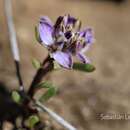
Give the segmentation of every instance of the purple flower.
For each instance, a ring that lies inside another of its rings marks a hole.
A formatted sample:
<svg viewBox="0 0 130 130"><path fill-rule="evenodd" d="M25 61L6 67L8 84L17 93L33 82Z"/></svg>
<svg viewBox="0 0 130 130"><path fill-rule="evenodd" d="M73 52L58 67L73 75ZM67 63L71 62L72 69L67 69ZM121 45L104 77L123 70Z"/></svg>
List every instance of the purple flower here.
<svg viewBox="0 0 130 130"><path fill-rule="evenodd" d="M69 69L72 68L73 65L72 56L76 56L80 61L84 63L88 63L89 62L88 58L84 55L84 53L94 41L93 32L91 28L87 28L81 31L80 32L81 23L79 20L69 15L64 15L66 16L59 16L56 21L54 25L48 17L45 17L47 16L41 18L39 24L38 29L41 41L41 44L45 46L48 50L49 51L52 58L56 61L62 66Z"/></svg>

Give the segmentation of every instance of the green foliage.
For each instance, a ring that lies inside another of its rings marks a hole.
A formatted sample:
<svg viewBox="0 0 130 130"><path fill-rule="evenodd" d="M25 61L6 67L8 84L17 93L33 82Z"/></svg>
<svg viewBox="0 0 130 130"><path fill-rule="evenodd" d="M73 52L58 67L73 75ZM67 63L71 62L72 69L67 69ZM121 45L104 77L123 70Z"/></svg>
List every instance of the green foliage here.
<svg viewBox="0 0 130 130"><path fill-rule="evenodd" d="M78 63L74 63L73 65L73 69L76 70L82 71L85 72L92 72L96 69L95 68L93 65L89 64Z"/></svg>
<svg viewBox="0 0 130 130"><path fill-rule="evenodd" d="M36 40L40 43L41 41L38 31L37 26L35 26L35 36Z"/></svg>
<svg viewBox="0 0 130 130"><path fill-rule="evenodd" d="M33 65L35 69L37 69L41 68L41 64L38 60L34 58L32 61L32 65Z"/></svg>
<svg viewBox="0 0 130 130"><path fill-rule="evenodd" d="M27 121L28 127L33 128L35 127L33 126L37 125L35 124L39 122L39 117L37 115L33 115L29 117Z"/></svg>
<svg viewBox="0 0 130 130"><path fill-rule="evenodd" d="M42 82L38 84L37 87L40 88L51 88L52 86L53 85L49 82Z"/></svg>
<svg viewBox="0 0 130 130"><path fill-rule="evenodd" d="M13 91L11 95L12 98L14 102L19 103L20 103L21 99L21 97L19 93L17 91Z"/></svg>
<svg viewBox="0 0 130 130"><path fill-rule="evenodd" d="M54 70L60 70L62 67L55 61L53 61L54 65Z"/></svg>
<svg viewBox="0 0 130 130"><path fill-rule="evenodd" d="M56 95L57 89L57 88L50 83L46 82L40 83L40 86L38 87L44 88L48 88L48 90L43 94L39 100L42 102L44 102L48 100L55 95Z"/></svg>

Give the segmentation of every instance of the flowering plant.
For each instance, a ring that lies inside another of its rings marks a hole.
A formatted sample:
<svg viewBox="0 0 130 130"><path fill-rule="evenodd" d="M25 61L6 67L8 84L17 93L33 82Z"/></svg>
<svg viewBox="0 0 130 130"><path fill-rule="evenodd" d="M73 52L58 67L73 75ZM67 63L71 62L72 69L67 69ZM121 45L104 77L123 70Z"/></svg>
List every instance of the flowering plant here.
<svg viewBox="0 0 130 130"><path fill-rule="evenodd" d="M54 85L45 81L41 82L42 79L50 72L55 69L55 66L54 61L55 61L62 67L66 69L71 69L78 70L86 72L91 72L95 70L94 66L90 64L90 60L84 55L84 52L87 51L94 41L94 39L93 32L91 28L87 28L82 30L80 30L81 26L81 21L69 15L61 16L58 17L54 25L49 18L45 16L41 18L38 24L38 27L36 27L36 38L39 43L44 46L48 49L49 54L46 59L45 58L41 64L38 60L33 60L33 64L37 69L36 75L34 77L27 93L24 89L24 87L22 79L20 72L20 64L19 66L20 60L18 50L16 37L11 12L11 5L10 1L6 0L5 1L5 9L7 17L7 20L9 31L11 41L11 45L14 59L16 67L16 70L20 88L19 89L12 92L12 99L14 99L10 101L15 107L17 114L11 115L11 117L4 116L0 118L0 125L5 119L6 120L11 120L14 125L14 129L21 130L21 129L28 130L32 130L36 129L37 130L46 129L45 126L40 119L39 115L39 111L43 111L47 112L50 116L67 129L70 130L76 130L76 128L75 128L58 115L45 106L43 103L49 99L56 94L56 89ZM42 88L47 89L47 91L41 95L40 99L36 99L35 100L34 95L38 92L36 91ZM75 56L81 61L79 62L74 62L73 58L71 57ZM17 124L17 118L21 118L21 123ZM0 126L0 130L1 128L1 124Z"/></svg>
<svg viewBox="0 0 130 130"><path fill-rule="evenodd" d="M77 57L80 61L84 63L88 63L90 62L88 58L83 54L89 47L94 41L94 39L93 32L91 28L87 28L81 31L80 30L81 25L81 21L69 15L64 15L66 16L59 16L54 25L48 17L42 17L40 20L38 28L39 38L39 42L47 48L50 53L51 57L56 61L62 66L65 68L70 69L72 68L73 64L72 55Z"/></svg>

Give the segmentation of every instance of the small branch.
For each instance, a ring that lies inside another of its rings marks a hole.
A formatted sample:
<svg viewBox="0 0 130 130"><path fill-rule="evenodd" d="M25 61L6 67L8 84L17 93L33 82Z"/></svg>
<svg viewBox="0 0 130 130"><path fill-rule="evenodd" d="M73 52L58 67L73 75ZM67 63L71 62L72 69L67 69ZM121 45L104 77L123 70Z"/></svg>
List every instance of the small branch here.
<svg viewBox="0 0 130 130"><path fill-rule="evenodd" d="M41 109L38 111L42 111L43 113L43 111L47 112L50 117L51 117L60 124L68 130L78 130L70 124L61 117L51 110L38 101L37 100L36 105Z"/></svg>
<svg viewBox="0 0 130 130"><path fill-rule="evenodd" d="M18 80L20 88L19 87L20 91L24 91L24 89L23 84L20 72L20 64L19 66L20 59L18 45L16 35L16 33L13 21L12 10L11 0L4 0L5 4L4 2L5 7L5 11L7 22L9 34L10 41L11 47L12 52L15 64L16 69L16 73Z"/></svg>
<svg viewBox="0 0 130 130"><path fill-rule="evenodd" d="M49 55L43 62L41 66L43 66L39 69L37 70L39 71L37 71L35 76L34 77L32 82L28 91L28 95L31 97L33 97L33 96L35 92L36 85L38 85L41 81L43 77L51 71L53 70L53 60L52 57L51 59Z"/></svg>

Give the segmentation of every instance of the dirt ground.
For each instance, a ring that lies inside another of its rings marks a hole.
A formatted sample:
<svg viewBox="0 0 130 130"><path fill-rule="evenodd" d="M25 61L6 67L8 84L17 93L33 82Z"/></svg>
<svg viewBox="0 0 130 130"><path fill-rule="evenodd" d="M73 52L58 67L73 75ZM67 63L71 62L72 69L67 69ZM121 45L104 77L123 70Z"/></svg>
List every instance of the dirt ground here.
<svg viewBox="0 0 130 130"><path fill-rule="evenodd" d="M80 130L129 130L130 128L129 120L101 120L100 118L102 114L112 113L117 115L122 114L130 114L130 84L129 80L130 72L130 66L129 68L130 61L129 57L130 53L130 2L128 1L118 4L114 2L109 1L93 0L29 0L20 0L22 1L13 0L14 19L19 43L21 57L22 75L27 89L35 73L35 69L33 67L30 60L34 57L40 60L44 59L47 54L46 48L40 46L36 41L34 35L34 27L37 23L40 16L45 15L49 16L54 22L59 15L70 14L82 19L83 27L87 26L91 26L94 28L96 41L92 48L87 54L91 58L92 62L96 67L96 71L88 74L80 72L66 71L61 71L55 72L51 75L48 75L46 79L52 81L55 85L59 86L59 94L49 101L46 105L53 110L62 116ZM0 81L4 82L8 86L11 88L17 88L18 84L15 75L15 70L10 49L9 42L3 9L3 2L4 1L0 0ZM63 128L56 124L56 130L63 130ZM50 119L53 124L56 123Z"/></svg>

